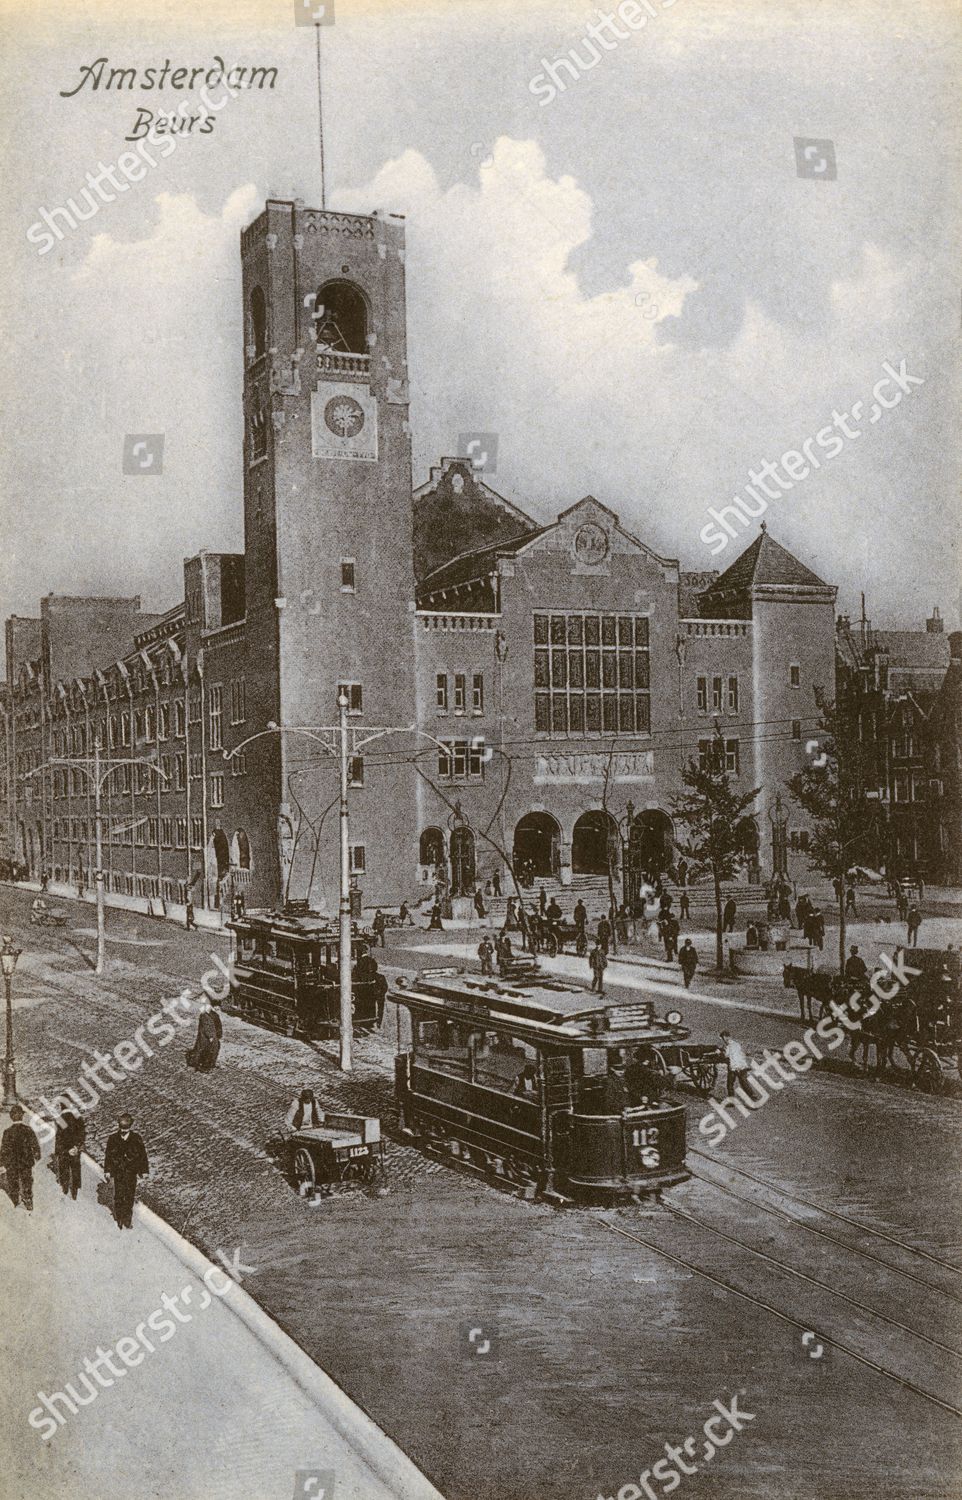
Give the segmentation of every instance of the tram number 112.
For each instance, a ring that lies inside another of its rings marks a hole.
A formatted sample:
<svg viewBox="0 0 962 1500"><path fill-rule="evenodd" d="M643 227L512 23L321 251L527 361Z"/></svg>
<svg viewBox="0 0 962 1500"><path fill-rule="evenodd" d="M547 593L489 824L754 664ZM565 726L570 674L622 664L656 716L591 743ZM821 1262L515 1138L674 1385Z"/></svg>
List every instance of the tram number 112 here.
<svg viewBox="0 0 962 1500"><path fill-rule="evenodd" d="M634 1127L632 1131L632 1144L640 1152L642 1164L649 1168L654 1168L660 1165L660 1152L658 1148L659 1132L659 1127L655 1126Z"/></svg>

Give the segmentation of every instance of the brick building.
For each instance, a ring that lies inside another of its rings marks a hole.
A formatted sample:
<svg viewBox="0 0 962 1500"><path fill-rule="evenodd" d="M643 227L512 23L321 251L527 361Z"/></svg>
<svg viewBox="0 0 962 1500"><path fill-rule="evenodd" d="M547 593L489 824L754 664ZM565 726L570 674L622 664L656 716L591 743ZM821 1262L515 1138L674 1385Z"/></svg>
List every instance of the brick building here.
<svg viewBox="0 0 962 1500"><path fill-rule="evenodd" d="M184 600L162 616L141 615L138 600L44 599L39 620L9 620L4 698L6 855L65 880L90 879L94 864L91 795L78 768L43 768L51 757L101 752L151 763L118 769L110 781L105 867L111 890L214 904L241 889L250 906L297 894L333 911L337 886L337 764L321 731L334 723L343 686L358 739L351 760L351 868L367 903L393 904L442 877L454 893L468 893L508 857L564 882L617 865L630 872L667 860L674 832L669 809L687 758L708 756L717 724L727 765L744 788L763 787L746 841L763 873L772 869L773 842L784 841L789 873L804 878L807 831L798 813L780 834L774 821L776 793L803 763L820 696L834 696L834 592L764 530L725 573L686 573L626 529L611 509L586 496L543 525L486 485L467 459L444 458L412 496L402 221L394 216L337 214L272 200L240 237L245 334L244 554L201 554L184 562Z"/></svg>

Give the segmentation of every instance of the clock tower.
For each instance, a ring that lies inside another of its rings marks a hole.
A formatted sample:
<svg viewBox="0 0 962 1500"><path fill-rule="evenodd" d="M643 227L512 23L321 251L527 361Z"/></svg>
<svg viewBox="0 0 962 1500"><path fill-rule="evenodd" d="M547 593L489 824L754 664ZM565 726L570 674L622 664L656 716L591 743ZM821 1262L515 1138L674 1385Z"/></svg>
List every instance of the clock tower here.
<svg viewBox="0 0 962 1500"><path fill-rule="evenodd" d="M363 216L306 208L299 202L268 200L264 212L242 234L244 318L244 476L249 733L269 725L335 725L339 683L348 689L351 727L412 724L416 717L412 641L414 597L403 220L396 216ZM278 804L278 855L281 892L337 910L337 762L304 736L286 735L260 745L257 756ZM366 904L396 902L410 891L415 834L413 735L394 735L374 742L352 767L351 820L352 867Z"/></svg>

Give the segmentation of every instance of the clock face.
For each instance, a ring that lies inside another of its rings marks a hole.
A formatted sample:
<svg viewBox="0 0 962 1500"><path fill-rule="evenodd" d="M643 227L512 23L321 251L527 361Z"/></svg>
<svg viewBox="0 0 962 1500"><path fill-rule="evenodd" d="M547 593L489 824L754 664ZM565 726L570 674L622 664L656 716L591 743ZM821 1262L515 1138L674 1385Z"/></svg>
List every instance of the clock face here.
<svg viewBox="0 0 962 1500"><path fill-rule="evenodd" d="M338 437L347 438L356 436L364 426L365 416L361 405L352 397L345 395L339 395L329 399L324 408L324 420L328 429Z"/></svg>
<svg viewBox="0 0 962 1500"><path fill-rule="evenodd" d="M577 561L588 564L598 564L606 558L609 548L608 538L603 528L593 523L588 523L579 528L574 537L573 548L574 555Z"/></svg>

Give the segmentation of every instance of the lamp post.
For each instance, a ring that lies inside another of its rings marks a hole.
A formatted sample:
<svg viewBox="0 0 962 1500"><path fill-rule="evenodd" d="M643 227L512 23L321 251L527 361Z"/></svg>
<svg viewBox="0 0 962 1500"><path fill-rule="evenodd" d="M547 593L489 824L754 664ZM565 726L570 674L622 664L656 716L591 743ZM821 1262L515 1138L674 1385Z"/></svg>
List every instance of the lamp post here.
<svg viewBox="0 0 962 1500"><path fill-rule="evenodd" d="M15 947L11 937L5 936L0 954L0 967L2 967L5 989L6 1015L6 1043L4 1063L4 1083L3 1104L6 1109L15 1103L17 1098L15 1066L13 1048L12 978L21 950Z"/></svg>

